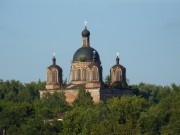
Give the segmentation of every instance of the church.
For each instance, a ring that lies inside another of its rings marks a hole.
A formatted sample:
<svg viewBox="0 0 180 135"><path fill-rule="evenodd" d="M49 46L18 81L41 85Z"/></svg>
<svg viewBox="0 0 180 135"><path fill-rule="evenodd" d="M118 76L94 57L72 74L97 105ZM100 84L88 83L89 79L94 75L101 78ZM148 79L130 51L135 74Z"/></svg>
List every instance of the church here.
<svg viewBox="0 0 180 135"><path fill-rule="evenodd" d="M110 70L110 76L109 80L110 80L109 84L105 84L103 81L103 77L102 75L103 69L98 51L91 47L90 42L90 32L87 28L87 22L85 22L85 27L81 34L82 36L82 45L74 54L71 65L70 76L70 82L67 86L63 86L63 81L62 76L63 70L60 66L56 64L56 60L55 53L52 59L52 63L53 64L48 67L47 66L46 79L46 90L39 90L41 96L45 93L49 92L50 93L54 93L55 91L60 92L64 92L66 97L66 101L70 104L72 104L77 97L79 89L79 88L83 87L86 91L90 92L94 102L98 102L102 101L105 102L110 98L114 97L118 97L131 94L132 92L128 87L127 83L126 82L126 68L120 64L119 52L118 54L117 52L117 56L115 60L115 65L112 66Z"/></svg>

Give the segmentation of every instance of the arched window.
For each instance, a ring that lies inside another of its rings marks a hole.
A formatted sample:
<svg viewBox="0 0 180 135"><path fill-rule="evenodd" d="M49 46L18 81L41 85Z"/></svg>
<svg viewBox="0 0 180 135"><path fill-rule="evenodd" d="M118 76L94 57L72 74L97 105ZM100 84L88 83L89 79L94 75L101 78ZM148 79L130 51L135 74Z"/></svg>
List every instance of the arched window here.
<svg viewBox="0 0 180 135"><path fill-rule="evenodd" d="M92 80L98 80L98 73L97 68L94 67L92 71Z"/></svg>
<svg viewBox="0 0 180 135"><path fill-rule="evenodd" d="M82 72L82 80L85 81L86 81L86 69L83 69Z"/></svg>
<svg viewBox="0 0 180 135"><path fill-rule="evenodd" d="M81 70L79 68L77 71L77 80L81 80Z"/></svg>
<svg viewBox="0 0 180 135"><path fill-rule="evenodd" d="M86 81L89 81L90 80L89 76L90 78L89 71L90 70L86 70Z"/></svg>
<svg viewBox="0 0 180 135"><path fill-rule="evenodd" d="M121 81L121 71L118 67L118 70L117 68L115 73L117 74L115 74L116 78L115 80L117 81Z"/></svg>
<svg viewBox="0 0 180 135"><path fill-rule="evenodd" d="M116 73L116 81L120 81L120 72L118 70Z"/></svg>
<svg viewBox="0 0 180 135"><path fill-rule="evenodd" d="M52 73L52 82L57 82L57 73L58 72L54 71Z"/></svg>
<svg viewBox="0 0 180 135"><path fill-rule="evenodd" d="M96 77L96 72L97 71L93 70L93 80L94 80L98 79Z"/></svg>
<svg viewBox="0 0 180 135"><path fill-rule="evenodd" d="M71 72L71 80L74 81L75 79L75 69L72 69Z"/></svg>
<svg viewBox="0 0 180 135"><path fill-rule="evenodd" d="M113 69L111 69L111 82L114 82L115 79L114 76L115 73Z"/></svg>
<svg viewBox="0 0 180 135"><path fill-rule="evenodd" d="M74 79L76 82L77 78L77 69L75 69L73 70L74 74Z"/></svg>
<svg viewBox="0 0 180 135"><path fill-rule="evenodd" d="M51 80L50 71L48 69L47 74L47 82L51 82Z"/></svg>

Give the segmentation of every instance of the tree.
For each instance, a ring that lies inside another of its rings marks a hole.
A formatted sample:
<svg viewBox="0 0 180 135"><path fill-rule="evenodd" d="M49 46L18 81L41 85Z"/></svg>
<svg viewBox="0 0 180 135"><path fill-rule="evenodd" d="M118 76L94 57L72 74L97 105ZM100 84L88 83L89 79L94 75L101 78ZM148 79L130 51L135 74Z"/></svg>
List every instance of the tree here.
<svg viewBox="0 0 180 135"><path fill-rule="evenodd" d="M37 117L33 119L29 119L27 123L22 125L20 129L17 133L17 135L57 135L62 132L62 123L61 121L53 120L48 122L44 122L43 118Z"/></svg>
<svg viewBox="0 0 180 135"><path fill-rule="evenodd" d="M110 134L111 132L109 124L111 119L110 116L108 109L104 104L100 103L93 106L87 108L81 107L76 107L72 110L66 113L66 114L63 120L63 134L69 135L76 134L102 134L102 135L106 134Z"/></svg>
<svg viewBox="0 0 180 135"><path fill-rule="evenodd" d="M45 82L41 82L39 79L38 83L34 82L29 83L25 84L22 84L21 82L14 80L9 81L5 81L1 80L0 83L0 100L3 100L17 102L31 102L36 99L39 98L39 91L41 88L45 88Z"/></svg>
<svg viewBox="0 0 180 135"><path fill-rule="evenodd" d="M66 101L66 98L63 92L47 93L40 99L38 90L45 88L45 83L40 81L23 84L21 82L13 80L7 81L0 80L0 133L3 127L7 127L8 134L13 135L33 135L31 134L40 135L45 135L50 134L54 135L63 134L69 135L76 134L90 134L94 135L115 134L167 134L172 135L180 133L180 111L179 107L180 103L180 86L173 84L170 86L163 86L165 87L149 84L141 83L138 85L132 85L131 87L134 91L134 96L126 96L119 98L116 97L111 99L105 104L101 102L94 104L90 92L86 91L82 86L79 90L78 97L71 108ZM65 114L62 121L57 121L56 116L57 111Z"/></svg>
<svg viewBox="0 0 180 135"><path fill-rule="evenodd" d="M110 75L107 75L105 78L105 84L109 86L110 86L111 82L111 79Z"/></svg>
<svg viewBox="0 0 180 135"><path fill-rule="evenodd" d="M73 106L76 107L89 107L93 105L93 99L92 101L93 97L92 99L90 92L86 91L84 87L81 87L80 89L79 87L78 98L74 101Z"/></svg>
<svg viewBox="0 0 180 135"><path fill-rule="evenodd" d="M8 134L13 134L13 132L17 132L21 125L21 124L26 123L28 119L34 115L34 110L32 105L28 103L18 103L7 101L0 101L0 127L6 127L8 132Z"/></svg>
<svg viewBox="0 0 180 135"><path fill-rule="evenodd" d="M179 127L180 125L180 118L179 116L180 112L179 108L180 102L180 86L175 85L173 84L172 86L171 93L167 95L167 93L165 98L161 99L159 103L152 106L150 108L147 112L142 113L140 118L139 121L140 126L142 130L140 131L144 134L146 133L155 134L159 133L165 134L163 133L170 134L178 134L180 131ZM144 130L145 129L147 130Z"/></svg>
<svg viewBox="0 0 180 135"><path fill-rule="evenodd" d="M69 110L70 108L70 107L66 101L66 97L65 97L64 93L60 92L54 92L53 94L49 93L44 94L42 98L34 101L34 104L35 110L37 114L38 115L42 117L43 117L44 121L46 118L47 120L55 118L57 113L60 112L65 112Z"/></svg>
<svg viewBox="0 0 180 135"><path fill-rule="evenodd" d="M159 101L158 97L157 97L159 92L162 91L160 90L164 88L161 86L154 85L150 84L141 83L138 85L134 85L130 86L133 90L134 94L138 96L141 96L146 99L150 101L151 102L158 103Z"/></svg>
<svg viewBox="0 0 180 135"><path fill-rule="evenodd" d="M138 120L140 116L141 112L143 112L147 110L149 106L148 102L146 101L142 98L135 96L130 97L129 95L129 97L115 98L111 99L107 104L107 105L103 103L96 104L92 106L84 107L82 106L74 107L71 111L67 112L63 120L63 134L68 134L66 135L75 134L91 134L93 135L116 134L120 133L125 134L136 134L140 133L140 128L138 124Z"/></svg>
<svg viewBox="0 0 180 135"><path fill-rule="evenodd" d="M116 97L117 98L110 99L108 103L108 107L110 110L112 117L114 125L114 127L113 131L116 135L116 133L129 134L138 134L140 130L139 131L138 120L139 118L141 113L145 111L149 106L148 102L146 101L142 98L135 96L128 96L124 97L121 97L120 99Z"/></svg>
<svg viewBox="0 0 180 135"><path fill-rule="evenodd" d="M0 85L0 99L3 100L9 101L13 101L17 102L18 99L17 98L18 93L20 89L24 89L24 85L20 82L15 80L7 81L3 82L5 81L1 80Z"/></svg>
<svg viewBox="0 0 180 135"><path fill-rule="evenodd" d="M63 81L63 86L67 86L67 79L66 77Z"/></svg>

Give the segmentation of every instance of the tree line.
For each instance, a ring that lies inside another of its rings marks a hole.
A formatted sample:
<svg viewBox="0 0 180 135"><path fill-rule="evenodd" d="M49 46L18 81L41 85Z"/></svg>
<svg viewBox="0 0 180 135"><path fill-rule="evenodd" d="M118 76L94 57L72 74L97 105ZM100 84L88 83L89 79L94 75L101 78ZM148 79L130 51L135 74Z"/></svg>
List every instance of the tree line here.
<svg viewBox="0 0 180 135"><path fill-rule="evenodd" d="M41 82L41 81L24 84L16 80L6 81L0 80L0 135L4 126L7 130L7 135L75 135L79 134L84 135L114 135L118 134L127 135L141 134L154 135L168 134L171 135L180 134L180 108L179 110L180 102L180 86L175 84L168 86L163 86L141 83L137 85L132 85L128 86L133 90L133 95L129 96L124 96L120 98L116 97L111 99L106 103L100 102L95 104L92 100L90 93L85 91L83 87L79 88L78 97L73 104L73 106L69 106L65 99L64 93L59 93L55 92L54 94L47 93L40 99L38 90L45 89L45 82ZM63 113L64 115L62 121L57 121L57 113Z"/></svg>

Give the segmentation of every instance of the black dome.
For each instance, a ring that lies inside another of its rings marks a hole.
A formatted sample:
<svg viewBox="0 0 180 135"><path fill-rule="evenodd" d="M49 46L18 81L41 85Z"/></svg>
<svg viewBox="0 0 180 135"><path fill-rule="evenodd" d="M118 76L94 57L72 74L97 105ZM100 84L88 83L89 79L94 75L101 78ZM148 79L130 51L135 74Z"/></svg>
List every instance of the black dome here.
<svg viewBox="0 0 180 135"><path fill-rule="evenodd" d="M85 37L89 37L90 36L90 32L88 31L86 27L85 28L82 32L82 36Z"/></svg>
<svg viewBox="0 0 180 135"><path fill-rule="evenodd" d="M83 62L88 61L92 61L93 59L94 54L93 51L96 51L95 56L95 60L96 62L100 62L100 58L98 53L94 48L90 47L82 47L78 49L75 53L73 57L73 61L82 61Z"/></svg>

